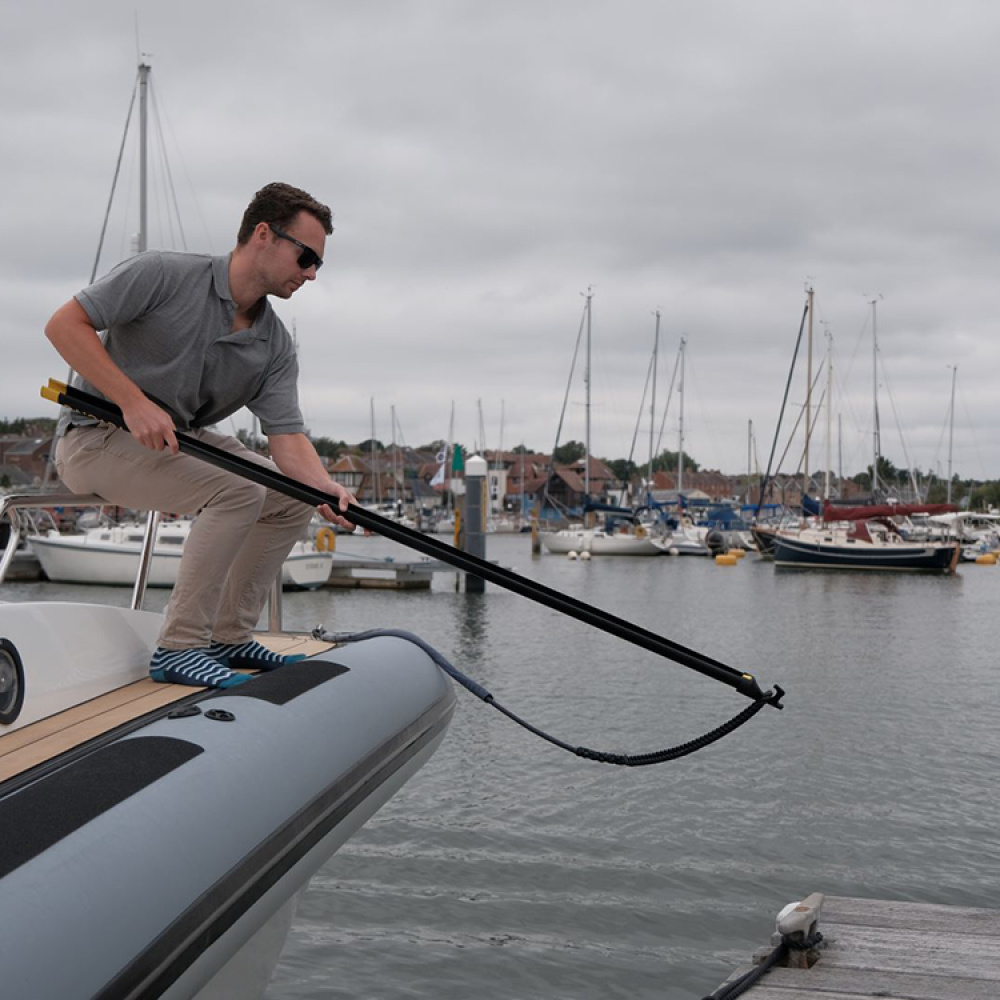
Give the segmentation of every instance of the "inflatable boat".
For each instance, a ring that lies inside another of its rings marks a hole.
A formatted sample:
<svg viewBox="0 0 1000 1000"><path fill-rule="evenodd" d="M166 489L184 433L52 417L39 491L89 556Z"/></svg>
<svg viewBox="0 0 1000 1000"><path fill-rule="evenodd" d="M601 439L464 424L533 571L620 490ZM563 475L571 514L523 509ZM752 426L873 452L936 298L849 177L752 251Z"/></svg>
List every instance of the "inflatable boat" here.
<svg viewBox="0 0 1000 1000"><path fill-rule="evenodd" d="M145 672L162 617L150 612L94 605L0 602L0 845L0 958L4 996L24 998L253 998L263 993L281 949L299 891L340 846L425 763L442 740L455 705L451 683L423 650L401 638L381 637L343 647L283 634L259 638L282 652L303 651L308 658L224 691L152 683Z"/></svg>

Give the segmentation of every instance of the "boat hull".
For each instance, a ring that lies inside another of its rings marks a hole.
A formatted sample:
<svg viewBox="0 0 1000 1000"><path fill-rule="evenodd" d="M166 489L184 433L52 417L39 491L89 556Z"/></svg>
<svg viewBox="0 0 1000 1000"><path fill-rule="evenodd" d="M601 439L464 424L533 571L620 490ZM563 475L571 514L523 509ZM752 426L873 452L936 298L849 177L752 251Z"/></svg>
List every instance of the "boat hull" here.
<svg viewBox="0 0 1000 1000"><path fill-rule="evenodd" d="M118 586L133 586L138 572L141 546L133 544L102 544L83 541L83 536L64 536L56 537L32 536L29 541L47 579L57 582ZM329 579L334 557L333 552L318 552L305 543L298 543L282 565L282 586L294 589L314 589L324 586ZM147 587L170 588L175 586L182 553L157 547L151 559Z"/></svg>
<svg viewBox="0 0 1000 1000"><path fill-rule="evenodd" d="M201 691L0 785L0 915L7 929L0 939L6 993L12 996L171 997L216 996L223 981L241 997L258 996L271 972L298 893L338 848L427 761L442 740L455 705L451 683L420 648L401 639L382 636L267 673L228 691ZM29 617L0 604L0 634L20 651L29 690L37 658L63 649L25 635ZM271 959L262 963L258 946L269 937Z"/></svg>
<svg viewBox="0 0 1000 1000"><path fill-rule="evenodd" d="M566 529L561 531L542 534L542 543L551 554L562 554L587 552L593 555L654 556L663 554L663 547L659 545L648 535L638 536L630 534L610 534L600 531Z"/></svg>
<svg viewBox="0 0 1000 1000"><path fill-rule="evenodd" d="M779 535L773 536L773 558L776 567L799 568L953 573L958 560L959 545L874 545L862 543L830 544Z"/></svg>

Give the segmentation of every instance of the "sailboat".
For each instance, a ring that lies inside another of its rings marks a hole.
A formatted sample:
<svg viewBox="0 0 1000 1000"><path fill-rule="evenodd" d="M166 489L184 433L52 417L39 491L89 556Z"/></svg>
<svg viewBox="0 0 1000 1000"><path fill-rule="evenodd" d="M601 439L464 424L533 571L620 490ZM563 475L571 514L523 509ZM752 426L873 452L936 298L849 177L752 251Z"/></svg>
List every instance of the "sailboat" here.
<svg viewBox="0 0 1000 1000"><path fill-rule="evenodd" d="M287 633L280 624L280 589L274 588L268 624L257 638L276 652L306 658L225 690L155 683L147 673L163 617L142 607L156 523L149 522L130 608L62 601L0 602L0 917L4 996L18 997L162 997L171 1000L260 997L267 985L294 915L296 900L315 871L423 766L443 740L455 706L451 684L429 654L415 642L383 635L341 647L326 639ZM0 496L0 520L14 516L8 549L19 542L21 511L55 505L100 505L102 498L48 493ZM144 103L150 67L140 64L138 85Z"/></svg>
<svg viewBox="0 0 1000 1000"><path fill-rule="evenodd" d="M568 528L553 532L546 532L541 535L542 542L549 553L574 556L583 554L590 555L649 556L663 555L664 549L662 542L653 536L649 528L641 523L633 511L617 509L617 527L590 527L583 524L571 524ZM585 413L584 502L594 509L603 509L591 503L590 477L591 471L591 356L592 334L592 289L587 288L581 332L586 331L586 358L584 379L586 392ZM657 313L656 339L659 335L659 313Z"/></svg>
<svg viewBox="0 0 1000 1000"><path fill-rule="evenodd" d="M829 569L900 570L953 573L960 558L961 544L955 540L915 540L905 537L896 519L916 514L941 513L955 509L952 505L898 504L841 507L827 503L823 511L823 524L818 527L803 527L795 533L780 531L774 535L774 563L778 567Z"/></svg>
<svg viewBox="0 0 1000 1000"><path fill-rule="evenodd" d="M823 505L821 522L818 526L804 525L793 531L777 530L772 539L775 567L893 571L954 572L961 554L961 545L956 539L908 538L899 521L915 514L940 514L956 510L955 506L922 503L904 504L892 502L850 506L834 504L828 498ZM872 496L874 501L879 489L880 434L878 412L878 349L876 315L877 301L872 300L873 373L873 437Z"/></svg>

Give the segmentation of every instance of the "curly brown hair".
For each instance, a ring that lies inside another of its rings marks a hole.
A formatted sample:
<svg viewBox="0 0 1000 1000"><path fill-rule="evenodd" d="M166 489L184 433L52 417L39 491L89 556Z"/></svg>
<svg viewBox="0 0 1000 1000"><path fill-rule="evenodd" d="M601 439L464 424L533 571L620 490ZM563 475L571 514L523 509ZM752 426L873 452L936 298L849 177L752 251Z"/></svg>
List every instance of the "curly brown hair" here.
<svg viewBox="0 0 1000 1000"><path fill-rule="evenodd" d="M282 182L271 182L257 192L245 211L238 234L238 244L243 245L247 243L257 225L262 222L273 223L281 227L288 226L301 211L308 212L320 222L328 235L333 233L331 208L319 202L303 190Z"/></svg>

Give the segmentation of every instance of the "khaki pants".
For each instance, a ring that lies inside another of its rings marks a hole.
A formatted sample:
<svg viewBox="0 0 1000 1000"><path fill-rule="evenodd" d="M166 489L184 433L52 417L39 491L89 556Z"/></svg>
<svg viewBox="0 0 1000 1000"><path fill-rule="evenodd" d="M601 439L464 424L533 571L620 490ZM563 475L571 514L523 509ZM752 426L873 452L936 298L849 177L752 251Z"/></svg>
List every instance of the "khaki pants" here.
<svg viewBox="0 0 1000 1000"><path fill-rule="evenodd" d="M71 428L58 443L55 466L60 478L73 492L97 494L112 504L137 509L198 516L187 540L158 644L165 649L206 647L212 639L227 643L246 642L257 623L269 591L292 545L303 535L314 508L187 455L153 451L142 446L126 431L104 425ZM235 438L197 429L191 435L231 453L275 469L274 464L243 447Z"/></svg>

